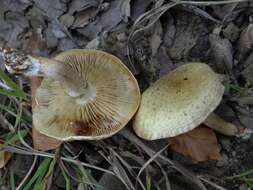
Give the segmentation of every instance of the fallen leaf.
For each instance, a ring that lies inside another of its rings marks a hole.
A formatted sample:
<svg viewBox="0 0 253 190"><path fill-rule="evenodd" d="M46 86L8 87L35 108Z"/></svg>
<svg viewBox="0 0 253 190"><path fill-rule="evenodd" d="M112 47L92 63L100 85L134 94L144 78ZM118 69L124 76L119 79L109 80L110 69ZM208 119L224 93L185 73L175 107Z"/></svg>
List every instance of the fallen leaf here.
<svg viewBox="0 0 253 190"><path fill-rule="evenodd" d="M253 64L249 64L241 73L241 74L244 78L246 81L248 86L251 86L253 83ZM253 56L251 56L252 57L253 59ZM252 59L251 60L252 62Z"/></svg>
<svg viewBox="0 0 253 190"><path fill-rule="evenodd" d="M130 3L131 0L124 0L121 5L121 9L120 7L121 11L121 16L125 22L128 22L128 18L131 16Z"/></svg>
<svg viewBox="0 0 253 190"><path fill-rule="evenodd" d="M239 44L238 48L240 52L242 57L251 51L253 47L253 24L251 23L245 28L244 28L240 35Z"/></svg>
<svg viewBox="0 0 253 190"><path fill-rule="evenodd" d="M65 14L61 16L60 19L59 19L62 24L68 28L71 26L72 26L72 25L74 21L74 17L73 16L68 14Z"/></svg>
<svg viewBox="0 0 253 190"><path fill-rule="evenodd" d="M97 8L92 7L90 8L89 8L83 11L78 13L77 15L76 13L75 20L72 27L71 27L72 29L85 27L85 26L89 24L92 18L96 16L96 12Z"/></svg>
<svg viewBox="0 0 253 190"><path fill-rule="evenodd" d="M83 1L79 0L75 0L71 1L71 2L69 6L69 11L67 12L71 15L75 14L74 13L82 11L87 9L88 8L93 7L97 7L99 2L99 0L87 0Z"/></svg>
<svg viewBox="0 0 253 190"><path fill-rule="evenodd" d="M66 4L64 3L60 0L53 0L55 1L47 0L42 0L44 1L38 0L34 0L35 6L42 10L43 10L44 14L49 17L54 19L57 18L65 12L67 8Z"/></svg>
<svg viewBox="0 0 253 190"><path fill-rule="evenodd" d="M98 49L98 48L100 44L100 40L98 36L97 38L96 38L89 42L88 43L86 46L87 49Z"/></svg>
<svg viewBox="0 0 253 190"><path fill-rule="evenodd" d="M26 14L26 16L29 20L31 27L32 28L45 28L47 26L46 21L46 16L44 16L42 10L41 10L38 8L34 6L28 10Z"/></svg>
<svg viewBox="0 0 253 190"><path fill-rule="evenodd" d="M40 133L34 126L32 129L32 131L33 147L38 150L46 151L47 150L52 150L58 148L62 143L63 142ZM32 110L34 110L37 105L36 102L35 96L37 88L39 87L43 79L44 78L38 77L32 77L31 80L31 86L32 104Z"/></svg>
<svg viewBox="0 0 253 190"><path fill-rule="evenodd" d="M60 39L60 40L58 44L58 50L61 51L65 51L71 49L77 48L77 46L73 41L72 39L68 38L64 38Z"/></svg>
<svg viewBox="0 0 253 190"><path fill-rule="evenodd" d="M215 60L216 68L217 66L218 71L222 72L226 71L231 72L233 67L233 60L232 49L232 45L229 40L225 38L221 38L219 33L219 29L217 27L211 35L210 33L209 39L210 45L211 43L211 49L213 56Z"/></svg>
<svg viewBox="0 0 253 190"><path fill-rule="evenodd" d="M45 35L47 46L47 48L52 49L53 49L57 46L58 42L58 40L55 36L52 31L52 28L49 24L46 30Z"/></svg>
<svg viewBox="0 0 253 190"><path fill-rule="evenodd" d="M190 156L193 159L197 161L216 160L220 159L221 157L219 151L219 149L217 139L215 134L212 129L206 127L200 126L188 132L169 139L169 141L171 144L171 149L186 156Z"/></svg>
<svg viewBox="0 0 253 190"><path fill-rule="evenodd" d="M166 18L164 29L163 42L166 47L171 47L173 45L175 38L176 32L176 28L174 23L174 19L172 15L168 13L166 14L167 20Z"/></svg>
<svg viewBox="0 0 253 190"><path fill-rule="evenodd" d="M157 57L159 65L159 78L160 78L168 73L176 67L173 64L173 62L167 53L167 48L164 46L160 46L159 50L158 48Z"/></svg>
<svg viewBox="0 0 253 190"><path fill-rule="evenodd" d="M148 8L152 1L150 0L134 0L136 1L132 1L131 4L131 20L134 21L142 14L146 12L147 8Z"/></svg>
<svg viewBox="0 0 253 190"><path fill-rule="evenodd" d="M101 16L98 20L98 24L102 26L103 30L108 31L109 31L119 24L124 18L122 16L123 12L122 14L121 10L122 12L121 7L124 2L125 1L114 1L110 3L109 9L102 13Z"/></svg>
<svg viewBox="0 0 253 190"><path fill-rule="evenodd" d="M11 153L7 152L2 150L1 152L0 150L0 168L2 168L7 164L11 157ZM3 144L3 142L4 141L0 140L0 144Z"/></svg>
<svg viewBox="0 0 253 190"><path fill-rule="evenodd" d="M42 29L38 28L35 30L31 30L25 35L25 39L23 44L23 49L27 52L34 55L41 56L46 56L48 52L47 51L47 45L42 33Z"/></svg>
<svg viewBox="0 0 253 190"><path fill-rule="evenodd" d="M9 33L8 38L4 40L8 41L7 46L9 47L16 48L21 46L20 34L21 34L26 31L29 27L29 24L27 20L24 16L23 14L15 12L8 12L5 14L6 22L11 25L11 26L12 27L7 29L9 30L5 31Z"/></svg>
<svg viewBox="0 0 253 190"><path fill-rule="evenodd" d="M46 151L48 150L52 150L58 148L62 143L63 142L56 139L52 138L40 133L37 129L33 127L32 130L33 147L38 150Z"/></svg>
<svg viewBox="0 0 253 190"><path fill-rule="evenodd" d="M154 25L152 32L151 30L152 34L152 35L150 39L150 44L153 57L157 52L158 48L159 48L162 41L161 39L162 37L163 31L162 26L160 21L157 21Z"/></svg>

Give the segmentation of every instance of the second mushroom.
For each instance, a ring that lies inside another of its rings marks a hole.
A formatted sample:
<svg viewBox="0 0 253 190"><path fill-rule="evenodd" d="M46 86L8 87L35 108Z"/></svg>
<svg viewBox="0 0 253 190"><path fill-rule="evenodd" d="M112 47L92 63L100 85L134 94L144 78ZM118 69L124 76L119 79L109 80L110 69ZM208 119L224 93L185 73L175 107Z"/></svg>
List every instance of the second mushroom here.
<svg viewBox="0 0 253 190"><path fill-rule="evenodd" d="M193 129L206 120L210 128L215 126L215 130L224 131L229 135L238 132L234 125L227 125L228 129L221 129L221 126L215 122L215 115L212 113L219 104L222 98L225 88L222 83L222 77L211 69L207 64L201 63L188 63L177 68L170 73L162 77L146 90L144 91L139 109L134 119L133 126L137 135L147 140L152 140L164 138L173 137L189 131Z"/></svg>

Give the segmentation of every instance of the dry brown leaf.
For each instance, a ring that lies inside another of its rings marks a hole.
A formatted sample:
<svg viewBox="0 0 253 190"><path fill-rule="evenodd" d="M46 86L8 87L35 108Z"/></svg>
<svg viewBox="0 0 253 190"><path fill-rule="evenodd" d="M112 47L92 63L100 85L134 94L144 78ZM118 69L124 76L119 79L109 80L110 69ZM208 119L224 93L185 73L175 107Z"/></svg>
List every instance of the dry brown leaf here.
<svg viewBox="0 0 253 190"><path fill-rule="evenodd" d="M32 130L33 146L35 149L44 151L48 150L52 150L58 148L62 143L63 142L56 139L49 137L43 134L42 134L33 127ZM36 106L36 103L35 94L38 87L40 86L41 82L44 79L37 77L32 77L31 80L31 84L32 102L32 108L33 110Z"/></svg>
<svg viewBox="0 0 253 190"><path fill-rule="evenodd" d="M4 151L0 151L0 168L2 168L7 164L11 157L11 153ZM3 143L0 139L0 144L4 144Z"/></svg>
<svg viewBox="0 0 253 190"><path fill-rule="evenodd" d="M205 127L201 126L196 128L191 131L175 137L168 139L171 144L171 149L186 156L190 156L193 159L197 161L216 160L220 159L221 157L219 151L219 149L217 139L215 134L212 129Z"/></svg>
<svg viewBox="0 0 253 190"><path fill-rule="evenodd" d="M37 129L33 127L32 130L33 146L35 149L44 151L51 150L58 148L62 143L63 142L56 139L52 138L40 133Z"/></svg>

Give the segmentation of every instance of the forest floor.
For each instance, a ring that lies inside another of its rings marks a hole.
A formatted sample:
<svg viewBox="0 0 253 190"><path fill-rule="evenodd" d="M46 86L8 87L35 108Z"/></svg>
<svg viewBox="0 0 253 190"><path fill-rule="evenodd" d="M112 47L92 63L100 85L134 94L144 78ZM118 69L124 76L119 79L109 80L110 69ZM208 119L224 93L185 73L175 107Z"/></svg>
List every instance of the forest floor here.
<svg viewBox="0 0 253 190"><path fill-rule="evenodd" d="M0 45L20 49L32 55L52 57L63 51L76 48L83 49L87 48L98 49L108 52L120 58L136 77L142 92L158 79L180 65L190 62L203 62L209 64L217 73L224 74L229 82L221 103L215 111L219 116L235 125L242 130L250 132L253 128L253 55L252 51L253 37L253 4L251 0L242 2L236 1L209 1L151 0L11 0L2 0L0 4ZM110 189L183 190L213 189L224 190L248 190L253 188L253 138L250 134L245 137L235 136L231 137L216 133L219 159L199 161L177 152L169 146L163 150L168 144L168 139L149 141L143 140L134 134L131 122L119 133L105 140L93 141L80 141L66 142L59 149L48 151L36 150L32 148L32 117L30 101L24 100L21 96L22 92L10 94L4 92L10 90L3 84L10 84L3 76L9 76L30 98L30 79L14 76L6 73L0 73L1 88L0 103L0 138L2 143L0 155L0 189L48 189L52 190L69 189L85 190L90 189ZM0 67L4 72L4 64L1 60Z"/></svg>

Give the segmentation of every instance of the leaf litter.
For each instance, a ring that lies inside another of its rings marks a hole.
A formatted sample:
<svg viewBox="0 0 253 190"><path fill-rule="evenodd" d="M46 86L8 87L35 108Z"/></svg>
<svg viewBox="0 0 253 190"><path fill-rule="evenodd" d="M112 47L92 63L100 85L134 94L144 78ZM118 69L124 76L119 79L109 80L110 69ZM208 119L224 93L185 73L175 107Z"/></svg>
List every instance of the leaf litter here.
<svg viewBox="0 0 253 190"><path fill-rule="evenodd" d="M240 42L246 28L251 24L250 19L252 3L245 0L213 1L209 2L173 0L175 1L111 0L106 1L94 0L83 1L79 0L34 1L22 0L12 1L0 1L0 42L14 48L19 48L34 55L52 56L61 51L74 48L91 48L102 49L119 57L135 73L142 91L159 78L179 65L189 61L201 61L206 62L228 78L225 85L229 87L223 99L224 104L232 107L238 117L234 116L232 123L219 119L223 117L223 113L219 113L218 122L221 126L231 125L242 128L249 128L252 115L252 94L251 49L246 42L247 52L242 52ZM94 178L92 184L100 183L101 179L112 175L122 185L129 189L144 189L146 185L153 188L162 189L160 185L155 186L155 181L166 181L166 189L173 189L175 181L170 177L174 175L185 178L188 184L194 184L200 189L220 189L220 185L232 190L237 188L240 183L232 184L220 178L219 174L229 175L243 171L252 163L247 154L251 154L252 146L251 138L245 141L239 137L230 137L229 146L237 148L224 149L223 144L224 136L214 132L210 129L202 128L198 131L182 135L161 152L151 148L148 143L140 139L131 132L131 122L128 129L110 138L102 141L103 147L97 142L71 142L83 146L84 150L73 159L70 154L60 158L68 166L82 164L85 168L91 168L91 174ZM21 144L5 146L5 150L16 153L15 157L24 157L22 154L54 158L54 149L51 154L45 150L59 148L59 142L43 143L43 141L52 142L48 138L37 134L33 131L25 140L26 146L21 139ZM204 166L209 166L215 161L203 161L210 159L220 159L220 152L230 158L229 163L230 168L223 167L212 169ZM13 102L9 97L3 104L10 109L28 109L22 111L20 127L32 127L26 123L22 123L30 109L18 107L18 101ZM9 131L16 131L14 117L5 117L6 109L0 108L1 112L9 126L0 130L2 135ZM186 156L183 160L174 156L180 151L183 155L189 155L202 162L198 165L190 159ZM63 172L67 187L78 186L69 181L71 173ZM215 176L220 180L212 181L205 177L198 177L198 172ZM19 188L30 180L31 176L19 176L20 183ZM26 93L30 93L28 82L23 78L23 86ZM81 172L81 179L87 178L87 173ZM39 79L32 78L33 83L39 85ZM81 182L77 188L81 189L87 187ZM32 162L30 171L38 169ZM152 146L158 147L159 142L153 141ZM37 158L34 163L43 164ZM241 154L239 150L240 146L244 148ZM220 31L217 33L213 32L218 27ZM110 183L112 179L108 178L106 183ZM34 97L34 91L32 87L32 97ZM32 137L33 141L35 150L32 147ZM63 145L61 152L66 149ZM35 100L31 104L35 106ZM214 125L212 121L209 125ZM181 189L186 189L182 185ZM37 183L37 187L41 185Z"/></svg>

